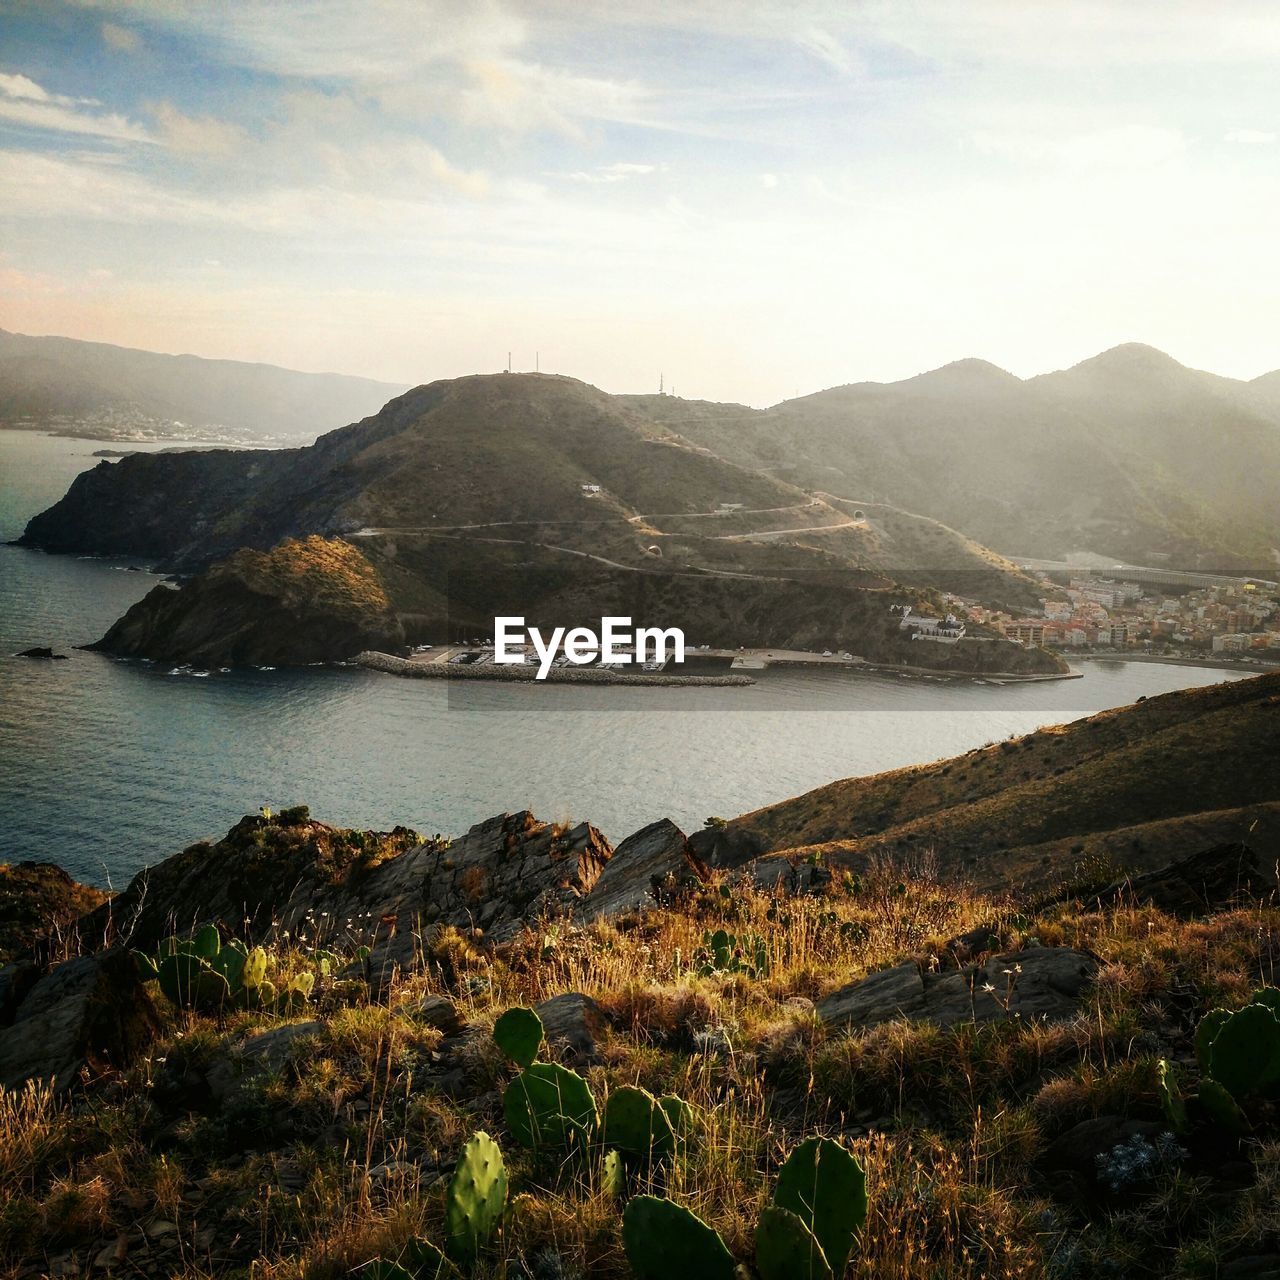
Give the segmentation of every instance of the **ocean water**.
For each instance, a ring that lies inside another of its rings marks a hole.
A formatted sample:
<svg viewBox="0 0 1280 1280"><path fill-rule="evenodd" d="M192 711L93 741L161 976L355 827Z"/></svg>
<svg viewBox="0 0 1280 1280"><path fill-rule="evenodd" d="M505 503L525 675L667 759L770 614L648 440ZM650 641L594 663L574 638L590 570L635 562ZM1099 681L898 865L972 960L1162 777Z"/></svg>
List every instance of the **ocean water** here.
<svg viewBox="0 0 1280 1280"><path fill-rule="evenodd" d="M138 870L200 838L217 837L246 812L303 802L328 822L389 828L399 822L430 833L456 834L499 811L528 808L545 819L589 819L615 840L662 816L692 830L711 815L732 816L839 778L931 760L1162 692L1240 678L1236 672L1120 661L1085 664L1083 680L1006 686L938 683L823 669L765 671L754 688L685 689L408 681L351 668L218 672L201 677L73 649L97 638L157 580L120 564L0 546L0 862L36 859L58 862L80 880L119 886ZM95 442L0 430L0 540L16 537L30 516L57 500L78 472L97 463ZM36 644L69 654L67 662L38 662L10 655Z"/></svg>

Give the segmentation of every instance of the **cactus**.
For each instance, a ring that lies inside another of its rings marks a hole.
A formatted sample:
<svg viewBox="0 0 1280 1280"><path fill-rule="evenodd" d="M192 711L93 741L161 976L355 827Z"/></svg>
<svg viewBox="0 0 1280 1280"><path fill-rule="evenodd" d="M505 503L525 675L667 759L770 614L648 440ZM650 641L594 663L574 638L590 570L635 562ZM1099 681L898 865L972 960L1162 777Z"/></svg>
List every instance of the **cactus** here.
<svg viewBox="0 0 1280 1280"><path fill-rule="evenodd" d="M763 976L768 973L768 957L766 944L758 934L740 938L721 929L704 933L703 946L699 954L702 961L697 971L704 976L720 972L741 973L753 978Z"/></svg>
<svg viewBox="0 0 1280 1280"><path fill-rule="evenodd" d="M242 981L245 987L249 988L261 986L267 980L268 958L266 951L262 947L258 946L248 951L242 971Z"/></svg>
<svg viewBox="0 0 1280 1280"><path fill-rule="evenodd" d="M675 1095L665 1095L659 1099L659 1104L669 1123L677 1143L682 1142L691 1137L697 1127L699 1119L698 1112L694 1106Z"/></svg>
<svg viewBox="0 0 1280 1280"><path fill-rule="evenodd" d="M1215 1008L1205 1015L1197 1025L1194 1037L1195 1054L1202 1071L1208 1073L1210 1069L1210 1049L1213 1041L1231 1016L1230 1011L1222 1008Z"/></svg>
<svg viewBox="0 0 1280 1280"><path fill-rule="evenodd" d="M674 1148L676 1135L669 1116L654 1096L644 1089L633 1086L621 1086L610 1093L605 1106L603 1121L603 1139L606 1143L632 1155L648 1158L669 1152Z"/></svg>
<svg viewBox="0 0 1280 1280"><path fill-rule="evenodd" d="M134 950L130 953L133 956L140 981L145 982L157 980L159 976L159 971L157 961L140 950Z"/></svg>
<svg viewBox="0 0 1280 1280"><path fill-rule="evenodd" d="M275 1012L285 1015L296 1013L305 1005L314 987L315 975L307 970L291 977L280 991L274 1002Z"/></svg>
<svg viewBox="0 0 1280 1280"><path fill-rule="evenodd" d="M221 948L221 938L218 928L212 924L206 924L199 929L192 940L192 953L202 959L211 960L218 956Z"/></svg>
<svg viewBox="0 0 1280 1280"><path fill-rule="evenodd" d="M557 1064L535 1062L524 1070L508 1085L503 1098L504 1116L512 1135L521 1145L531 1149L547 1146L566 1149L585 1144L593 1134L598 1122L596 1106L587 1082L575 1072Z"/></svg>
<svg viewBox="0 0 1280 1280"><path fill-rule="evenodd" d="M515 1006L503 1013L496 1022L493 1031L493 1038L505 1055L519 1067L527 1068L534 1063L544 1032L542 1021L534 1010Z"/></svg>
<svg viewBox="0 0 1280 1280"><path fill-rule="evenodd" d="M774 1195L775 1204L792 1212L815 1237L830 1268L837 1274L843 1274L855 1239L864 1224L867 1212L866 1180L862 1166L839 1142L817 1137L806 1140L795 1148L780 1171Z"/></svg>
<svg viewBox="0 0 1280 1280"><path fill-rule="evenodd" d="M230 988L225 978L211 968L196 955L181 952L164 958L158 967L158 979L163 993L175 1006L193 1008L219 1008L230 997Z"/></svg>
<svg viewBox="0 0 1280 1280"><path fill-rule="evenodd" d="M1269 1007L1259 1004L1252 1004L1230 1015L1213 1039L1209 1049L1209 1076L1221 1085L1238 1101L1249 1095L1269 1088L1280 1081L1280 1022Z"/></svg>
<svg viewBox="0 0 1280 1280"><path fill-rule="evenodd" d="M1172 1064L1164 1059L1160 1059L1156 1065L1157 1087L1163 1111L1171 1129L1177 1134L1186 1134L1188 1126L1186 1110L1178 1084L1176 1070Z"/></svg>
<svg viewBox="0 0 1280 1280"><path fill-rule="evenodd" d="M798 1215L777 1204L766 1207L761 1214L756 1231L756 1256L757 1268L764 1280L833 1280L833 1272L817 1240Z"/></svg>
<svg viewBox="0 0 1280 1280"><path fill-rule="evenodd" d="M1262 1005L1271 1009L1278 1019L1280 1019L1280 989L1273 987L1264 987L1253 993L1250 999L1250 1004Z"/></svg>
<svg viewBox="0 0 1280 1280"><path fill-rule="evenodd" d="M734 1259L718 1233L689 1210L667 1200L643 1194L629 1201L623 1215L623 1244L628 1261L640 1280L686 1280L692 1276L700 1280L735 1280Z"/></svg>
<svg viewBox="0 0 1280 1280"><path fill-rule="evenodd" d="M474 1262L482 1245L490 1239L501 1220L507 1195L507 1176L501 1150L489 1135L482 1131L474 1134L465 1144L446 1192L446 1224L451 1255L465 1262Z"/></svg>
<svg viewBox="0 0 1280 1280"><path fill-rule="evenodd" d="M433 1245L425 1239L414 1238L409 1240L397 1260L377 1259L365 1265L359 1272L363 1280L451 1280L459 1275L457 1268Z"/></svg>
<svg viewBox="0 0 1280 1280"><path fill-rule="evenodd" d="M600 1181L600 1194L613 1199L621 1199L625 1190L625 1171L620 1153L614 1149L605 1152L601 1162Z"/></svg>
<svg viewBox="0 0 1280 1280"><path fill-rule="evenodd" d="M1217 1082L1207 1078L1201 1084L1198 1094L1200 1106L1210 1119L1231 1135L1238 1136L1244 1132L1247 1123L1243 1113L1227 1089Z"/></svg>

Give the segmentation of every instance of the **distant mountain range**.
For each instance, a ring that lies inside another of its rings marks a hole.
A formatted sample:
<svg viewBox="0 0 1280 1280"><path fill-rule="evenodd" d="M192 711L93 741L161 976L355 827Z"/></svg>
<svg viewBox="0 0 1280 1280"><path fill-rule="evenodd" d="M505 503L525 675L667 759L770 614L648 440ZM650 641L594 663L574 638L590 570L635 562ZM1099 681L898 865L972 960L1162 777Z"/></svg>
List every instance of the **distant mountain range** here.
<svg viewBox="0 0 1280 1280"><path fill-rule="evenodd" d="M0 330L0 426L60 430L78 422L81 434L116 440L145 436L158 439L178 439L212 431L220 438L313 440L319 434L373 413L406 387L347 375L297 372L263 364L205 359L191 355L169 355L59 337L35 337Z"/></svg>
<svg viewBox="0 0 1280 1280"><path fill-rule="evenodd" d="M634 408L742 465L758 467L796 484L866 501L879 500L928 515L1005 554L1060 560L1081 550L1134 563L1202 570L1273 572L1280 552L1280 371L1246 383L1190 369L1148 346L1123 345L1068 369L1024 380L980 360L963 360L897 383L859 383L827 390L763 410L655 396L625 397Z"/></svg>

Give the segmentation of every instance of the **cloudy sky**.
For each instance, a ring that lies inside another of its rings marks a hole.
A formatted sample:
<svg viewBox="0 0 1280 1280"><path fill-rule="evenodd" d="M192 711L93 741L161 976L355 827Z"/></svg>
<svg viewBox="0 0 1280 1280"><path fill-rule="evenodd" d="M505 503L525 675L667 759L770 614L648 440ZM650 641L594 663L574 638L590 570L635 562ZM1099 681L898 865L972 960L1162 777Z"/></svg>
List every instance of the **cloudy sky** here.
<svg viewBox="0 0 1280 1280"><path fill-rule="evenodd" d="M1188 363L1244 378L1280 366L1280 140L1280 23L1272 0L1041 0L844 0L840 3L632 0L617 3L354 0L139 0L108 3L0 0L0 327L416 382L515 364L574 374L612 391L655 389L661 371L680 394L761 404L846 381L899 378L962 356L983 356L1023 376L1068 364L1122 341L1149 341Z"/></svg>

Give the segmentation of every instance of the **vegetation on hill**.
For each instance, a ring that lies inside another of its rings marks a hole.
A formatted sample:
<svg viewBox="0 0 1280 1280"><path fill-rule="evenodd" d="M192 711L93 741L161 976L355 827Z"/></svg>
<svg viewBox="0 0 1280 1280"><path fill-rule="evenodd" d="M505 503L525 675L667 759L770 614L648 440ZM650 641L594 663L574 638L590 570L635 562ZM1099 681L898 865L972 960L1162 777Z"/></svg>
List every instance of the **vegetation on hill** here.
<svg viewBox="0 0 1280 1280"><path fill-rule="evenodd" d="M161 584L128 611L94 647L121 655L207 665L303 663L351 656L363 649L402 646L404 634L378 572L358 550L345 541L311 536L304 539L287 539L268 552L243 549L176 590Z"/></svg>
<svg viewBox="0 0 1280 1280"><path fill-rule="evenodd" d="M977 749L957 758L838 782L733 820L726 832L759 854L769 850L781 857L829 856L837 864L856 866L873 859L930 848L945 870L987 886L1017 886L1088 860L1120 870L1144 869L1225 840L1247 840L1268 853L1280 853L1280 774L1273 763L1280 757L1280 673L1174 693Z"/></svg>
<svg viewBox="0 0 1280 1280"><path fill-rule="evenodd" d="M465 1272L481 1278L630 1277L620 1232L625 1201L648 1193L690 1209L719 1233L735 1258L754 1257L756 1224L775 1193L779 1167L805 1138L822 1134L844 1144L865 1170L869 1206L845 1275L861 1277L1200 1277L1266 1274L1246 1268L1276 1248L1280 1153L1272 1103L1251 1104L1248 1140L1221 1133L1196 1110L1195 1028L1214 1007L1240 1008L1280 957L1280 912L1253 904L1192 921L1133 904L1103 907L1073 898L1034 913L886 860L857 880L837 881L821 896L795 896L719 875L615 921L577 927L539 921L506 944L448 927L423 933L420 968L376 989L359 977L359 955L386 923L318 917L264 947L276 985L306 991L291 1012L190 1008L155 994L164 1015L161 1036L139 1063L62 1100L40 1085L0 1094L0 1270L12 1276L105 1267L143 1275L345 1278L376 1259L407 1261L414 1240L448 1241L445 1183L471 1134L496 1135L511 1190L497 1230ZM609 1166L602 1147L575 1159L566 1148L522 1146L503 1101L516 1072L489 1033L502 1013L570 993L588 993L588 1020L536 1052L584 1079L598 1105L634 1085L690 1104L690 1129L671 1154ZM892 963L953 967L957 936L976 934L995 952L1068 945L1097 955L1103 968L1072 1017L1043 1024L1000 1012L1020 978L975 995L985 1019L949 1027L899 1020L868 1030L828 1026L813 1013L815 999ZM751 942L751 969L708 945L718 929Z"/></svg>

